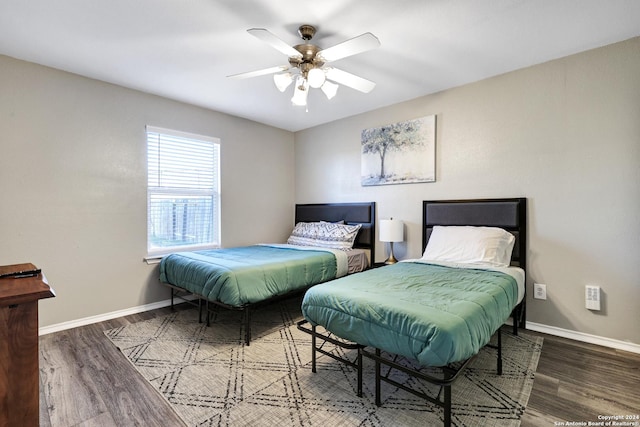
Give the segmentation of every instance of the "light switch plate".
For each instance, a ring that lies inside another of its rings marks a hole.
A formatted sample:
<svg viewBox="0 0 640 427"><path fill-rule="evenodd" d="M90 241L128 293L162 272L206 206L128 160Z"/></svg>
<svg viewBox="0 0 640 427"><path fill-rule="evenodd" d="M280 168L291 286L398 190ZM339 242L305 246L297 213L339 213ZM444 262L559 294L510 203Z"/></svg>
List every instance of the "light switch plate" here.
<svg viewBox="0 0 640 427"><path fill-rule="evenodd" d="M592 285L585 285L585 304L587 309L592 310L599 311L601 308L601 302L600 287Z"/></svg>

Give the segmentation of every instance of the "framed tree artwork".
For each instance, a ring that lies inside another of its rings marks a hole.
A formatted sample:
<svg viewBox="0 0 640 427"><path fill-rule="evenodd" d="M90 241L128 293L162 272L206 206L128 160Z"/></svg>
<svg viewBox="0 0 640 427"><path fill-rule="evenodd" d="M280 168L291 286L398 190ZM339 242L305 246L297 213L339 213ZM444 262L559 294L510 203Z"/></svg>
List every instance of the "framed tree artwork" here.
<svg viewBox="0 0 640 427"><path fill-rule="evenodd" d="M436 116L431 115L415 119L363 130L361 136L362 152L361 175L361 185L366 186L411 183L435 182L435 162Z"/></svg>

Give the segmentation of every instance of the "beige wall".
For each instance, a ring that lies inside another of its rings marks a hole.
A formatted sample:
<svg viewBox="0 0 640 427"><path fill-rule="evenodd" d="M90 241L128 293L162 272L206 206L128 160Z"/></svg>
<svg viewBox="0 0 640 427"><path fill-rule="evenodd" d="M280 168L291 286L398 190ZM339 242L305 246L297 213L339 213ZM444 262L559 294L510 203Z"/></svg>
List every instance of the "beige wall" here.
<svg viewBox="0 0 640 427"><path fill-rule="evenodd" d="M28 63L0 56L0 197L0 264L30 261L43 268L59 296L40 302L40 323L43 327L167 299L166 290L157 286L157 266L142 263L146 248L146 180L144 126L148 124L222 138L222 239L225 246L284 239L291 229L293 202L377 201L379 218L398 217L407 223L407 241L395 247L400 258L419 257L421 200L524 196L529 198L529 295L533 281L548 284L548 301L528 300L529 321L640 344L640 201L640 38L630 40L292 134L256 123ZM437 113L437 183L369 187L360 187L360 133L363 128ZM596 313L584 309L584 284L602 285L604 297L603 311ZM375 257L380 261L386 256L381 244ZM258 209L262 218L258 223L254 216Z"/></svg>
<svg viewBox="0 0 640 427"><path fill-rule="evenodd" d="M377 201L378 218L396 217L405 221L408 235L405 243L395 246L395 254L401 258L419 257L421 253L421 200L526 196L529 201L529 223L528 308L530 321L579 332L640 344L640 165L640 37L624 42L536 66L299 132L295 134L296 202ZM437 113L436 183L360 187L360 133L362 129ZM601 285L604 297L602 312L592 312L584 307L585 284ZM533 281L547 284L548 299L543 301L531 299ZM376 260L385 259L384 247L378 246Z"/></svg>
<svg viewBox="0 0 640 427"><path fill-rule="evenodd" d="M233 117L6 57L0 56L0 248L0 265L31 261L42 268L57 293L57 298L40 301L40 325L45 326L107 313L168 299L168 291L157 284L157 265L148 265L142 261L146 253L146 155L145 124L221 138L222 243L227 246L263 241L283 241L291 229L293 221L294 186L294 139L292 133Z"/></svg>

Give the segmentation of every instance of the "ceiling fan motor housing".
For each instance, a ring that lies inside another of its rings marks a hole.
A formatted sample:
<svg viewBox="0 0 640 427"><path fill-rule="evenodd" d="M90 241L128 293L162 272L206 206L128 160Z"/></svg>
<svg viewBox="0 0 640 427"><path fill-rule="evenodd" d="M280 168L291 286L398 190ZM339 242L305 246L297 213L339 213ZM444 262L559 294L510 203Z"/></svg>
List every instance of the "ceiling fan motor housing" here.
<svg viewBox="0 0 640 427"><path fill-rule="evenodd" d="M290 65L299 68L303 76L306 76L309 71L314 68L321 68L324 64L321 58L317 57L317 53L321 50L318 46L310 43L305 43L303 44L296 45L292 47L299 52L302 57L290 57L289 60ZM303 40L308 41L312 39L316 32L316 28L312 25L304 24L299 27L298 33Z"/></svg>
<svg viewBox="0 0 640 427"><path fill-rule="evenodd" d="M302 44L293 46L303 57L289 57L289 63L293 66L300 68L302 71L317 67L320 67L324 65L324 63L321 59L317 57L317 53L321 50L318 46L311 44Z"/></svg>

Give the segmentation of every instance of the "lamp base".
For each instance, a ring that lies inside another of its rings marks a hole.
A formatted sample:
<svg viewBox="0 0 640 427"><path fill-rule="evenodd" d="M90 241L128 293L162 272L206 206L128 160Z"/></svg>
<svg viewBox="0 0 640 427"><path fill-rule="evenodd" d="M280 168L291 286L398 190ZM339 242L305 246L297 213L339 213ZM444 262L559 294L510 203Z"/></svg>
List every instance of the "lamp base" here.
<svg viewBox="0 0 640 427"><path fill-rule="evenodd" d="M398 262L398 260L392 255L391 254L387 260L385 260L384 264L387 265L394 264Z"/></svg>
<svg viewBox="0 0 640 427"><path fill-rule="evenodd" d="M387 265L394 264L398 262L398 261L395 257L393 251L393 242L390 242L390 252L389 257L385 260L384 264Z"/></svg>

